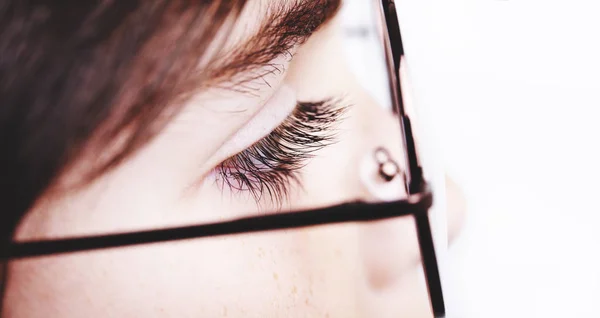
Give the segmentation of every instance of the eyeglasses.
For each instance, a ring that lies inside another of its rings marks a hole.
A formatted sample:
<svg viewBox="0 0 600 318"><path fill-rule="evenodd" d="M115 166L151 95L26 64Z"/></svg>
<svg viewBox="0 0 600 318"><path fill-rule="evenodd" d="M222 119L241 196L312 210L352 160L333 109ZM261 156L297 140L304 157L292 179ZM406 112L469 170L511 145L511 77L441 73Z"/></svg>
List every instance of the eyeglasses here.
<svg viewBox="0 0 600 318"><path fill-rule="evenodd" d="M354 222L364 222L410 216L414 218L422 262L426 280L430 303L435 317L445 317L445 306L429 217L429 211L433 203L433 196L429 186L423 177L422 169L417 156L410 119L404 108L402 97L400 78L400 63L404 52L394 0L382 0L380 9L387 28L384 28L384 45L394 112L399 119L399 123L406 170L402 174L408 195L406 199L389 202L371 203L356 201L327 207L293 212L270 214L235 219L230 221L171 228L104 235L83 236L63 239L36 241L13 242L0 250L0 261L38 256L51 255L181 240L287 229L291 229Z"/></svg>

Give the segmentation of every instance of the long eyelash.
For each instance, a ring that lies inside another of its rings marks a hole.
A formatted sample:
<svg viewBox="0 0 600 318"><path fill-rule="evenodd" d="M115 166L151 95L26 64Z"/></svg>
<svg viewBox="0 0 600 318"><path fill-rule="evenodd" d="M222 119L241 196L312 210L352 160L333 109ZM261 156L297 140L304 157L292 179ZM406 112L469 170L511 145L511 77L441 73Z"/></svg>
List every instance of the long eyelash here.
<svg viewBox="0 0 600 318"><path fill-rule="evenodd" d="M242 192L248 191L257 203L261 202L263 194L268 194L272 201L280 205L283 199L288 197L290 185L301 185L299 177L299 170L306 165L309 159L319 150L336 142L335 125L348 108L337 106L338 101L332 100L318 102L307 102L299 103L293 113L277 128L266 137L259 141L249 148L220 164L217 170L222 185L234 190Z"/></svg>

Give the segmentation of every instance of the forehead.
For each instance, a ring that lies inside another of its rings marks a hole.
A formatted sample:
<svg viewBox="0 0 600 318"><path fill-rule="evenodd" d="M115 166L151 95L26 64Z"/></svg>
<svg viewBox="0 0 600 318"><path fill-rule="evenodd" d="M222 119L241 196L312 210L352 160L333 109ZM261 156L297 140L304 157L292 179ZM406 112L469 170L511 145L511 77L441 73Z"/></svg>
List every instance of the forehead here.
<svg viewBox="0 0 600 318"><path fill-rule="evenodd" d="M341 0L248 0L240 15L234 23L228 27L222 29L218 35L223 49L230 50L237 48L240 44L257 35L265 25L272 24L275 20L291 14L295 14L299 15L297 12L314 11L315 15L323 14L329 16L341 6Z"/></svg>
<svg viewBox="0 0 600 318"><path fill-rule="evenodd" d="M215 39L221 50L227 52L233 50L259 32L262 25L266 23L271 16L269 13L276 9L288 8L297 3L315 0L248 0L240 14L235 21L220 30Z"/></svg>
<svg viewBox="0 0 600 318"><path fill-rule="evenodd" d="M272 18L275 12L283 12L297 6L309 3L327 2L329 0L248 0L232 29L228 30L221 30L227 35L225 43L225 47L232 47L249 38L258 32L263 24L267 23L268 19Z"/></svg>
<svg viewBox="0 0 600 318"><path fill-rule="evenodd" d="M218 82L226 77L230 77L243 71L247 72L252 69L269 62L279 55L287 52L298 44L304 43L310 36L314 32L331 19L341 6L341 0L249 0L235 20L231 20L216 33L212 44L207 53L200 62L200 68L207 71L209 82Z"/></svg>

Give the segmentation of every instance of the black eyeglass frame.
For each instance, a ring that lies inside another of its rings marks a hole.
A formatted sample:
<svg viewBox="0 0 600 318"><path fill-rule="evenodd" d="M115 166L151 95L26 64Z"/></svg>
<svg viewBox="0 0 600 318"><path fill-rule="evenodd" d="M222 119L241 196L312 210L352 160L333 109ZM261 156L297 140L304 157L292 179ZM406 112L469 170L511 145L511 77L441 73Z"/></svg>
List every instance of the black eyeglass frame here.
<svg viewBox="0 0 600 318"><path fill-rule="evenodd" d="M445 308L438 266L429 218L429 210L433 203L433 196L429 186L423 178L414 142L410 120L404 110L399 74L401 58L404 52L394 0L381 0L381 7L387 28L384 41L387 51L386 55L388 64L394 111L399 116L407 169L404 173L409 196L403 200L376 203L350 202L328 207L294 212L271 214L243 218L222 222L164 229L78 237L40 241L30 241L12 242L0 248L0 262L26 258L96 250L129 246L228 235L299 228L323 225L354 222L366 222L412 215L415 219L420 251L431 307L435 317L445 317Z"/></svg>

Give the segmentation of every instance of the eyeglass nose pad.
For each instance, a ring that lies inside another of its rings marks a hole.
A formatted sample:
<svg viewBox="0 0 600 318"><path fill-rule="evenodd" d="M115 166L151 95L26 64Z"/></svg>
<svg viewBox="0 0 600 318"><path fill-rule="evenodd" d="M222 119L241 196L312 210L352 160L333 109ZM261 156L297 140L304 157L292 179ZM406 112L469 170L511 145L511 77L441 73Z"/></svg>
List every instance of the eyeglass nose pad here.
<svg viewBox="0 0 600 318"><path fill-rule="evenodd" d="M378 174L384 181L389 182L393 180L396 176L400 175L401 171L399 166L391 157L390 153L386 149L382 147L377 147L374 152L374 158L378 165Z"/></svg>
<svg viewBox="0 0 600 318"><path fill-rule="evenodd" d="M366 153L360 163L359 172L360 179L363 186L366 191L366 196L365 200L370 201L394 201L406 198L407 194L405 189L404 178L404 174L398 163L392 157L390 151L383 147L378 147Z"/></svg>

